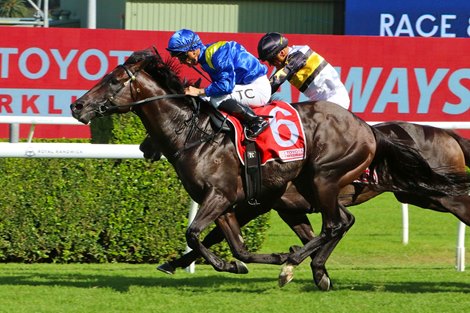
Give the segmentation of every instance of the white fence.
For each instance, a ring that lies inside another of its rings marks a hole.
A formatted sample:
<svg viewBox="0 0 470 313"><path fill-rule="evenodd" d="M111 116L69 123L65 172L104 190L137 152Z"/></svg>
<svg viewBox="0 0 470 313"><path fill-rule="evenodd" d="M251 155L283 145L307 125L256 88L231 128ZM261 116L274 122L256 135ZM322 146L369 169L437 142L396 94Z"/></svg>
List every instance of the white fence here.
<svg viewBox="0 0 470 313"><path fill-rule="evenodd" d="M128 159L143 159L143 154L139 149L138 145L114 144L99 144L77 143L0 143L0 157L27 158L105 158Z"/></svg>

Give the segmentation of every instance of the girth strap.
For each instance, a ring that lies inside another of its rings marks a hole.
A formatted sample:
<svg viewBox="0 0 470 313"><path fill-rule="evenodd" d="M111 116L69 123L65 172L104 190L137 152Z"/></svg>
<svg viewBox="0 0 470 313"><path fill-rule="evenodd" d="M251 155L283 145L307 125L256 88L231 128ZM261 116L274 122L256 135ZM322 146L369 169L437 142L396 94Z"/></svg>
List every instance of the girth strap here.
<svg viewBox="0 0 470 313"><path fill-rule="evenodd" d="M260 157L256 147L255 142L246 139L245 162L245 183L246 199L250 205L259 205L259 204L256 198L259 195L261 187L261 178L262 180L261 172Z"/></svg>

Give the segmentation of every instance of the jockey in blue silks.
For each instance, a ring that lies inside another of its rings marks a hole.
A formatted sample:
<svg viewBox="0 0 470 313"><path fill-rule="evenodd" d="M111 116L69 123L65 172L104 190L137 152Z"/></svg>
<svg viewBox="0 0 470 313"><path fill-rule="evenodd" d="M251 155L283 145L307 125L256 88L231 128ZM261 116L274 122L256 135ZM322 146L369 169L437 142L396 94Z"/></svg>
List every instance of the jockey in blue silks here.
<svg viewBox="0 0 470 313"><path fill-rule="evenodd" d="M185 89L185 94L193 96L207 96L214 107L236 117L247 129L247 136L253 139L266 129L268 122L263 118L255 114L250 107L262 106L268 103L271 95L271 87L267 75L267 67L241 45L234 41L220 41L206 45L203 44L199 36L191 30L181 29L173 34L169 41L167 49L173 57L177 57L180 63L192 67L200 64L203 70L208 73L212 81L206 88L198 88L191 86Z"/></svg>

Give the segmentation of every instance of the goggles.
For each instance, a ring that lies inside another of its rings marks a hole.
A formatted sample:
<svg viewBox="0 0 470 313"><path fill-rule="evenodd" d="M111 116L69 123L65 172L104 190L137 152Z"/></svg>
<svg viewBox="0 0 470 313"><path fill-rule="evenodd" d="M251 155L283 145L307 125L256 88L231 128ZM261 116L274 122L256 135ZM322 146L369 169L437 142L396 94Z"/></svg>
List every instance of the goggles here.
<svg viewBox="0 0 470 313"><path fill-rule="evenodd" d="M174 51L170 51L171 58L172 57L174 57L178 58L178 59L183 61L187 59L188 57L188 52Z"/></svg>

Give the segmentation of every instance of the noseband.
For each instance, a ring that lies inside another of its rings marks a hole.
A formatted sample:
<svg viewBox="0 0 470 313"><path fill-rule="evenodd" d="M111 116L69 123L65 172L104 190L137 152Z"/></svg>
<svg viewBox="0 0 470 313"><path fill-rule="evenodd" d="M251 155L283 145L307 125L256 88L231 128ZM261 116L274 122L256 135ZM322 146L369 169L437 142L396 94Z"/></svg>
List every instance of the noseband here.
<svg viewBox="0 0 470 313"><path fill-rule="evenodd" d="M114 99L128 84L131 89L132 94L132 83L136 81L137 76L140 71L133 73L123 64L122 64L117 66L120 68L123 68L128 75L129 79L123 83L119 89L118 89L100 105L98 107L95 112L102 116L108 114L117 113L119 109L127 109L132 110L134 107L149 103L156 100L175 98L182 98L187 96L184 94L167 94L155 96L124 104L120 103ZM139 87L135 88L137 93L141 92Z"/></svg>

